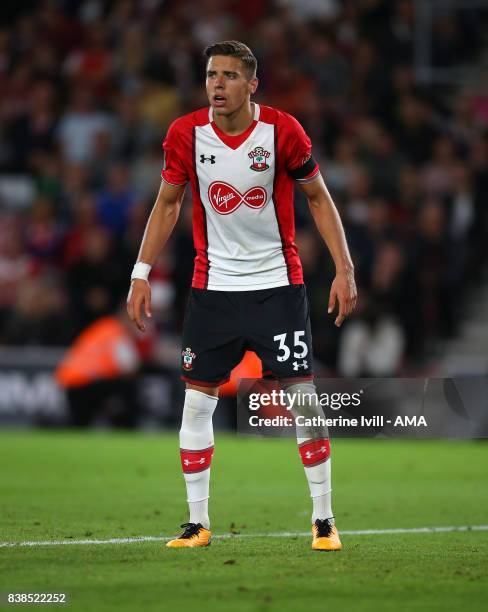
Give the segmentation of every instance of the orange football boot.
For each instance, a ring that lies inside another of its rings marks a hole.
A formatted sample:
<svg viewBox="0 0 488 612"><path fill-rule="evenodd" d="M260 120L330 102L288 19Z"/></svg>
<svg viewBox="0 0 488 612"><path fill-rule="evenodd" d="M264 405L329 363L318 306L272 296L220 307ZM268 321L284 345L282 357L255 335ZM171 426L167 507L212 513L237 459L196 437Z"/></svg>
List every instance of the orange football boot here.
<svg viewBox="0 0 488 612"><path fill-rule="evenodd" d="M182 535L177 538L167 542L166 546L175 548L184 547L202 547L209 546L211 542L211 531L205 528L199 523L185 523L180 526L185 529Z"/></svg>
<svg viewBox="0 0 488 612"><path fill-rule="evenodd" d="M338 551L342 549L342 546L337 529L334 523L327 519L323 520L317 519L312 526L312 533L313 537L312 546L312 550L327 551Z"/></svg>

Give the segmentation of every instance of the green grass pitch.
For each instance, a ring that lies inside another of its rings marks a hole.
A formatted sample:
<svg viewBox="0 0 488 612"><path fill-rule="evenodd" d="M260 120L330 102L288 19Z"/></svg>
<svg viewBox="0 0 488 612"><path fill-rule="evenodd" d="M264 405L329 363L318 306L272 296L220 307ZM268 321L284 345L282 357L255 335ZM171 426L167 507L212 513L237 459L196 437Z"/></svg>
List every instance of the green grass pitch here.
<svg viewBox="0 0 488 612"><path fill-rule="evenodd" d="M310 550L310 537L251 537L265 532L302 532L310 530L310 499L294 440L254 439L217 434L212 472L211 511L213 534L241 533L249 536L214 540L208 549L166 550L164 542L0 548L0 592L68 592L71 610L185 610L222 611L426 610L486 610L488 598L488 531L416 534L344 535L342 553L318 553ZM0 542L121 538L136 536L169 536L180 532L179 525L187 519L183 479L180 473L177 435L6 431L0 433ZM334 507L339 530L379 529L488 524L488 446L482 442L362 440L335 440L332 444Z"/></svg>

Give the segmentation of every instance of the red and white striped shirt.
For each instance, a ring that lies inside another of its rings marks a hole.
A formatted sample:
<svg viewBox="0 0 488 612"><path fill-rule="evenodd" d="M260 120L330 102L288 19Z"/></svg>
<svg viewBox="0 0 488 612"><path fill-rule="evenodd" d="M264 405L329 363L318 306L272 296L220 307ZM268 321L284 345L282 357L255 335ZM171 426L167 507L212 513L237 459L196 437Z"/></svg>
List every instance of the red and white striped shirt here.
<svg viewBox="0 0 488 612"><path fill-rule="evenodd" d="M294 180L305 182L315 179L319 173L319 167L311 156L311 142L298 121L290 115L270 107L254 105L254 120L245 132L236 136L230 136L222 132L214 122L212 108L203 108L179 118L171 124L163 144L165 161L162 176L164 181L173 185L183 185L191 181L193 200L193 232L196 255L192 287L216 290L254 290L303 283L302 269L294 239L295 235L293 196Z"/></svg>

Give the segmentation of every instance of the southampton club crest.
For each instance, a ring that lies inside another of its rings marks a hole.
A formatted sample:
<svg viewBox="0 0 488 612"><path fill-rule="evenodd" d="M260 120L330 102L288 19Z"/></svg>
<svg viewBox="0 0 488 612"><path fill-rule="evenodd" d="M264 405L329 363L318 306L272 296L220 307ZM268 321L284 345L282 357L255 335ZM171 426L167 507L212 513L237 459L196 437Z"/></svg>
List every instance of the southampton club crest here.
<svg viewBox="0 0 488 612"><path fill-rule="evenodd" d="M182 367L185 371L191 371L193 368L193 361L196 357L195 353L191 352L191 348L187 347L186 349L182 351L182 356L183 360Z"/></svg>
<svg viewBox="0 0 488 612"><path fill-rule="evenodd" d="M250 169L255 171L260 172L267 170L270 166L265 161L270 157L270 153L261 147L255 147L248 155L253 161L252 166L251 164Z"/></svg>

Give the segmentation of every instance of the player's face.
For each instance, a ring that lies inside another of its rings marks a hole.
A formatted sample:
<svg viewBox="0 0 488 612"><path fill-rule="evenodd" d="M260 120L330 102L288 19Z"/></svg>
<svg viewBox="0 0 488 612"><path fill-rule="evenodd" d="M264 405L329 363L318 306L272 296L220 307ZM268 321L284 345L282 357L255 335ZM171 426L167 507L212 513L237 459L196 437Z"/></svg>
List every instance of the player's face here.
<svg viewBox="0 0 488 612"><path fill-rule="evenodd" d="M210 58L207 68L206 79L206 89L210 104L213 107L214 113L226 116L234 113L240 109L249 99L250 95L255 92L258 82L257 77L249 78L246 72L244 63L238 58L227 56L221 56L217 55Z"/></svg>

